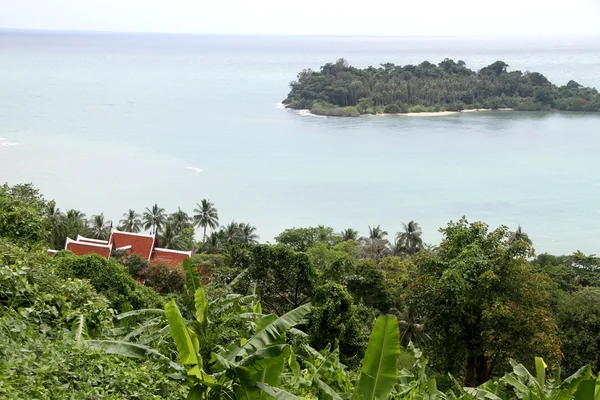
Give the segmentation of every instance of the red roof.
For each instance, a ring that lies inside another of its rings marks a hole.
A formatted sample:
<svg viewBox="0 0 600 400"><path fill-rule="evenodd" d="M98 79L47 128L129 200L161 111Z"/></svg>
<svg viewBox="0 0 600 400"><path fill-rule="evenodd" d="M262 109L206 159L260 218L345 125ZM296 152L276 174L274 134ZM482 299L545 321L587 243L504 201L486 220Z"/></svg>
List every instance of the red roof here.
<svg viewBox="0 0 600 400"><path fill-rule="evenodd" d="M97 254L108 259L110 256L111 250L111 246L106 244L91 243L74 241L67 237L65 249L70 251L76 255L80 256L88 254Z"/></svg>
<svg viewBox="0 0 600 400"><path fill-rule="evenodd" d="M151 256L150 261L155 264L165 264L171 267L178 267L182 265L183 261L191 256L191 251L186 252L182 251L172 250L168 249L154 248Z"/></svg>
<svg viewBox="0 0 600 400"><path fill-rule="evenodd" d="M108 243L113 244L115 249L118 249L130 246L127 250L129 254L135 253L144 259L149 260L154 246L155 239L155 235L142 234L136 233L124 232L113 230Z"/></svg>

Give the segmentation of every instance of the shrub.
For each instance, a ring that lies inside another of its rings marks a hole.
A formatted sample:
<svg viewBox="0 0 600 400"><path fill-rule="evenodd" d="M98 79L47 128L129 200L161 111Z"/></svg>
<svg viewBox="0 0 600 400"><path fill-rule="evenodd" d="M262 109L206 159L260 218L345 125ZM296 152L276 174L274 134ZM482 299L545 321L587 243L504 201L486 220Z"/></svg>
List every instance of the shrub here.
<svg viewBox="0 0 600 400"><path fill-rule="evenodd" d="M315 102L310 110L312 114L319 115L329 116L350 117L356 117L361 116L356 107L351 106L345 107L341 107L335 106L331 104L322 102Z"/></svg>
<svg viewBox="0 0 600 400"><path fill-rule="evenodd" d="M387 104L384 109L384 113L399 113L402 111L400 107L396 104Z"/></svg>
<svg viewBox="0 0 600 400"><path fill-rule="evenodd" d="M30 184L10 186L4 184L0 189L0 237L8 238L22 245L38 243L47 239L49 231L44 215L45 202L37 190Z"/></svg>
<svg viewBox="0 0 600 400"><path fill-rule="evenodd" d="M140 272L148 267L148 262L137 254L134 253L125 258L120 262L126 267L129 273L132 277L136 279L141 278Z"/></svg>
<svg viewBox="0 0 600 400"><path fill-rule="evenodd" d="M71 278L88 279L97 292L104 295L110 301L111 307L120 312L128 311L132 309L163 307L164 299L151 289L140 285L129 274L126 268L116 261L111 259L107 260L95 254L76 256L66 251L57 253L54 257L54 263L58 274L65 278Z"/></svg>
<svg viewBox="0 0 600 400"><path fill-rule="evenodd" d="M166 294L179 292L183 290L185 284L186 278L184 271L180 268L175 269L163 264L150 264L141 272L141 276L145 279L145 285L151 287L160 294Z"/></svg>

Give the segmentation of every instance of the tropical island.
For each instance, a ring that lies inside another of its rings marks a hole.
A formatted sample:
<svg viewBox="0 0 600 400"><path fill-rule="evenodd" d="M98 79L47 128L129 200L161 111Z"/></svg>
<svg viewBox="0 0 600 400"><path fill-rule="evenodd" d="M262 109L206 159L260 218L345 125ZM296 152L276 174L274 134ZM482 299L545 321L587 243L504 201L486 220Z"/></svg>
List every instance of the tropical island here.
<svg viewBox="0 0 600 400"><path fill-rule="evenodd" d="M426 61L418 65L407 65L403 66L387 63L377 68L372 66L362 69L350 66L345 59L323 65L318 72L307 68L299 73L296 80L290 83L290 91L283 103L289 109L307 109L315 115L356 117L365 114L386 114L448 112L460 112L464 110L491 110L506 109L522 111L548 111L552 110L600 112L600 93L594 88L585 87L572 80L563 86L555 85L539 72L507 71L509 65L502 61L498 61L477 71L470 70L462 59L456 62L447 58L437 65Z"/></svg>
<svg viewBox="0 0 600 400"><path fill-rule="evenodd" d="M167 250L192 252L182 265L165 265L136 251L139 241L106 254L77 254L64 245L83 235L91 245L110 238L112 225L100 211L88 219L80 209L61 210L56 202L43 197L31 184L0 187L0 398L11 400L31 399L310 400L372 399L389 400L435 399L444 400L593 399L600 365L600 257L577 251L570 255L535 254L532 239L520 227L492 226L462 217L440 229L444 239L438 245L426 245L417 221L399 225L395 234L375 224L361 235L353 227L338 231L324 225L286 228L272 243L259 243L256 226L235 221L221 225L215 204L204 198L190 214L179 208L170 213L155 203L140 213L128 209L115 224L121 232L142 238L149 229Z"/></svg>

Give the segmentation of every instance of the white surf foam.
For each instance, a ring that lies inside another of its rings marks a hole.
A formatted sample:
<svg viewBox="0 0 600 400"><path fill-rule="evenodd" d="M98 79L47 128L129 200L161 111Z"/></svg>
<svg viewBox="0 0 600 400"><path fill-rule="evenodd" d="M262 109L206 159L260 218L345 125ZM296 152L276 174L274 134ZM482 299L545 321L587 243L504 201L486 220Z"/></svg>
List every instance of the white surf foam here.
<svg viewBox="0 0 600 400"><path fill-rule="evenodd" d="M193 167L187 167L187 168L196 172L197 173L203 172L203 170L199 168Z"/></svg>

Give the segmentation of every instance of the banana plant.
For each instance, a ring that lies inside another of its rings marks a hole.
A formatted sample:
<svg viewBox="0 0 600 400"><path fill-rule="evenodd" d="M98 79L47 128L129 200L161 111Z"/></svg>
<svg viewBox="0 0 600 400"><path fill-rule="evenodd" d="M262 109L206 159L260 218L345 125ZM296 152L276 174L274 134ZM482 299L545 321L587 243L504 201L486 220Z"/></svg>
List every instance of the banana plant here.
<svg viewBox="0 0 600 400"><path fill-rule="evenodd" d="M519 364L512 360L510 361L513 368L513 372L506 374L502 379L507 385L511 386L519 396L526 400L600 400L600 379L594 380L592 376L592 370L589 365L583 367L569 377L563 380L560 379L560 368L557 369L555 376L547 379L546 374L547 365L542 358L535 357L535 376L531 373L521 364Z"/></svg>
<svg viewBox="0 0 600 400"><path fill-rule="evenodd" d="M291 353L291 348L285 341L285 335L288 330L302 321L310 309L309 303L297 308L278 318L273 315L263 315L259 313L261 307L254 305L252 315L256 328L252 336L212 354L211 361L215 364L213 368L216 372L211 375L206 372L204 362L200 354L198 338L194 330L184 320L175 302L172 300L165 305L165 312L169 325L171 334L177 347L179 363L187 369L185 377L191 388L187 399L226 398L245 400L264 399L269 397L268 391L270 387L277 385L285 364ZM209 329L209 305L202 286L195 292L196 321L202 329Z"/></svg>

